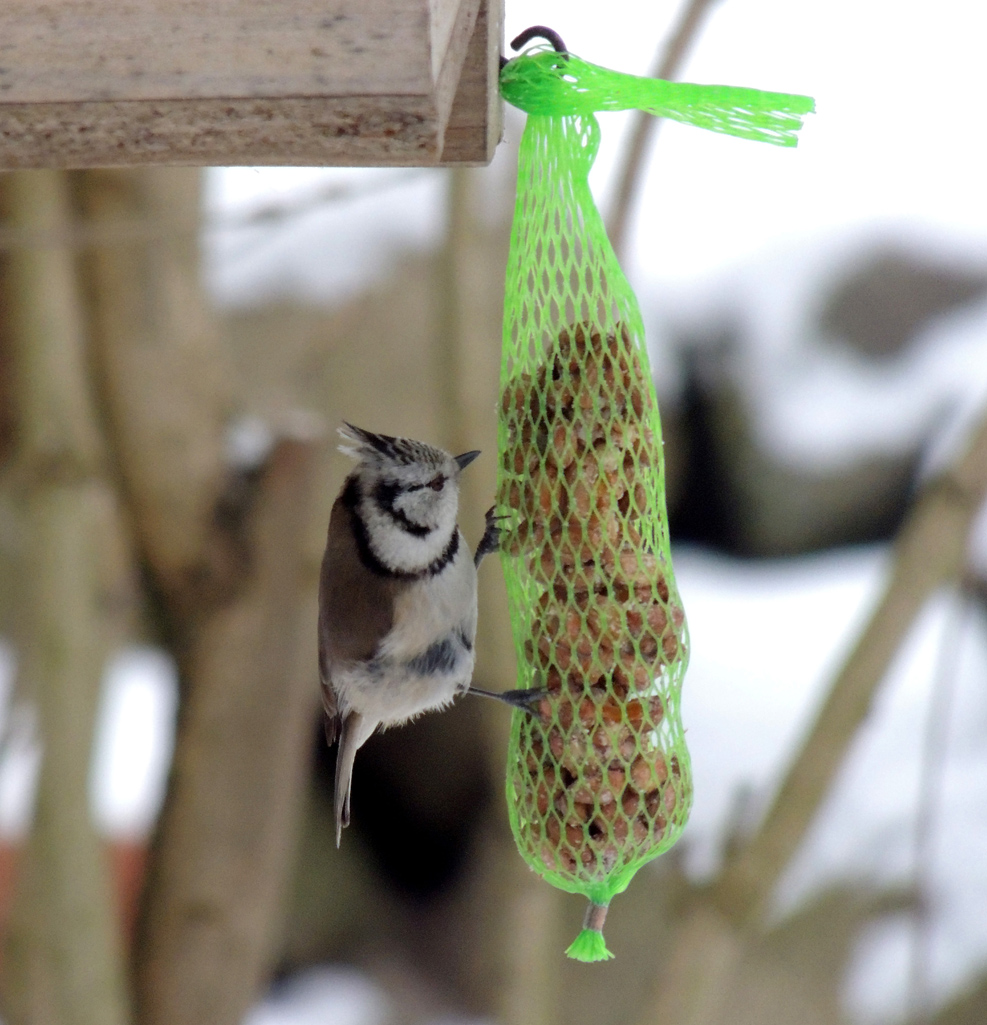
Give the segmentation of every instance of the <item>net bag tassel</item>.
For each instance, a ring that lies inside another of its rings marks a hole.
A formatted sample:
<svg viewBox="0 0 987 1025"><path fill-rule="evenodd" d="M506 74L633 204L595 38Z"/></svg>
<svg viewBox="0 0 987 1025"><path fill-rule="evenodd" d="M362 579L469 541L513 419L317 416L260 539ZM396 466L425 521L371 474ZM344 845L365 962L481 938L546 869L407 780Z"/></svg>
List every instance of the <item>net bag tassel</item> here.
<svg viewBox="0 0 987 1025"><path fill-rule="evenodd" d="M527 111L535 101L517 83L535 81L539 110L529 115L520 146L517 195L507 269L499 426L498 512L502 515L503 557L519 671L518 687L542 692L529 711L514 711L508 758L507 795L511 825L520 853L532 869L563 891L583 894L590 901L583 930L566 953L583 962L610 958L601 930L610 900L625 889L639 868L672 846L685 825L692 799L692 777L680 714L680 692L690 650L687 626L672 567L667 523L660 418L638 304L617 262L589 189L588 176L601 139L597 121L587 109L574 110L565 90L574 57L552 52L521 55L501 70L504 97ZM548 110L540 98L554 90L563 98ZM550 90L538 85L545 72L553 80ZM523 74L525 60L539 64Z"/></svg>
<svg viewBox="0 0 987 1025"><path fill-rule="evenodd" d="M809 96L763 91L751 88L674 82L655 78L635 76L599 67L571 54L548 50L525 53L506 64L500 75L500 91L504 99L530 114L559 116L634 109L713 131L787 147L796 147L803 116L814 111L814 100Z"/></svg>

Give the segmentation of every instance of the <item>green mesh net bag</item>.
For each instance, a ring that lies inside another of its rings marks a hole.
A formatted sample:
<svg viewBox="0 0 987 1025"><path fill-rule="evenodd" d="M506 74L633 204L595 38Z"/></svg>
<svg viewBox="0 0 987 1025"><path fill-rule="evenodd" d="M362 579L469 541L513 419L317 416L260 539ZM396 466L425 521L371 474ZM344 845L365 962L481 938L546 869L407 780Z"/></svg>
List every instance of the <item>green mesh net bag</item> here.
<svg viewBox="0 0 987 1025"><path fill-rule="evenodd" d="M507 62L500 77L503 96L530 113L520 146L517 195L507 272L499 429L498 511L502 518L503 556L519 669L518 688L539 692L528 711L515 711L508 758L507 791L511 824L520 853L533 870L561 889L589 898L585 927L566 953L585 962L609 958L601 929L610 899L624 890L639 867L673 846L685 825L692 799L692 778L680 712L680 693L689 653L689 637L670 557L659 412L638 305L610 246L587 182L601 135L592 111L634 106L746 137L788 144L811 100L749 90L677 85L604 71L556 51L534 51Z"/></svg>

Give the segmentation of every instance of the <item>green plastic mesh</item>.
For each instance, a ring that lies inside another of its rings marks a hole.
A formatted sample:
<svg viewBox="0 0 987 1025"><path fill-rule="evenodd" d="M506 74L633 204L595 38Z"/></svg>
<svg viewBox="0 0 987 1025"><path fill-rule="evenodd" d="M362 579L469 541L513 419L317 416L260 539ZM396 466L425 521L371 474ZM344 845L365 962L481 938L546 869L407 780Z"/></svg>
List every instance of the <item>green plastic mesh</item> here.
<svg viewBox="0 0 987 1025"><path fill-rule="evenodd" d="M635 76L599 67L572 55L562 55L550 49L525 53L505 65L500 76L500 92L507 101L532 115L571 115L607 111L638 109L699 127L757 141L795 147L803 115L814 111L814 99L803 95L769 92L741 87L692 84Z"/></svg>
<svg viewBox="0 0 987 1025"><path fill-rule="evenodd" d="M638 305L613 253L587 181L600 139L598 123L586 108L542 111L545 76L553 82L575 61L551 52L520 56L501 72L504 97L530 113L520 146L517 197L507 269L499 430L498 512L502 515L504 562L521 687L545 691L534 710L514 713L508 759L507 792L511 825L522 857L554 886L589 898L586 927L567 953L584 961L609 957L601 932L606 907L641 866L673 845L685 825L692 799L692 778L680 713L680 693L689 653L688 631L669 552L660 418ZM599 85L594 99L579 102L602 104ZM536 62L532 74L522 73L526 62ZM535 82L529 95L517 84Z"/></svg>
<svg viewBox="0 0 987 1025"><path fill-rule="evenodd" d="M660 422L637 303L620 270L590 195L587 179L600 134L594 117L530 117L521 146L518 201L509 265L499 445L502 454L498 501L506 519L507 580L522 686L547 689L535 714L515 713L509 757L508 794L512 827L523 858L552 884L604 906L625 888L640 865L668 849L682 831L691 801L691 775L679 712L679 694L688 654L687 630L669 553Z"/></svg>

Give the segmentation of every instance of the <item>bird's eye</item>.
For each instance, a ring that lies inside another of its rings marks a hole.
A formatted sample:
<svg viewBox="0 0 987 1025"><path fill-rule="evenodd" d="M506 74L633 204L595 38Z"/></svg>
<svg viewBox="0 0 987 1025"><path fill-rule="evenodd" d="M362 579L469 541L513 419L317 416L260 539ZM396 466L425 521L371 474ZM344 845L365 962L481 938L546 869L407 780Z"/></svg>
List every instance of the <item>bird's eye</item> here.
<svg viewBox="0 0 987 1025"><path fill-rule="evenodd" d="M443 475L438 475L429 482L427 486L436 492L441 491L446 479Z"/></svg>

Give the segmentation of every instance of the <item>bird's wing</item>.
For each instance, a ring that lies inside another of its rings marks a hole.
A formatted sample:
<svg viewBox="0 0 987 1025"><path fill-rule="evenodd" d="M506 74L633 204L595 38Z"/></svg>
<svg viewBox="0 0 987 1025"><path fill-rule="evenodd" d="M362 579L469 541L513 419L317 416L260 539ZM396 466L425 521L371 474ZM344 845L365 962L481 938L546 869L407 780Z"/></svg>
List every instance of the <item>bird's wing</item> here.
<svg viewBox="0 0 987 1025"><path fill-rule="evenodd" d="M402 583L374 573L361 562L353 534L353 513L337 498L332 510L320 577L319 606L319 660L327 738L336 737L340 713L336 694L332 684L332 666L339 663L369 661L377 653L380 643L393 627L395 589Z"/></svg>
<svg viewBox="0 0 987 1025"><path fill-rule="evenodd" d="M321 690L324 713L324 727L327 745L331 747L335 741L340 725L340 720L335 690L332 685L328 670L328 664L327 651L320 617L320 624L318 641L320 678Z"/></svg>

